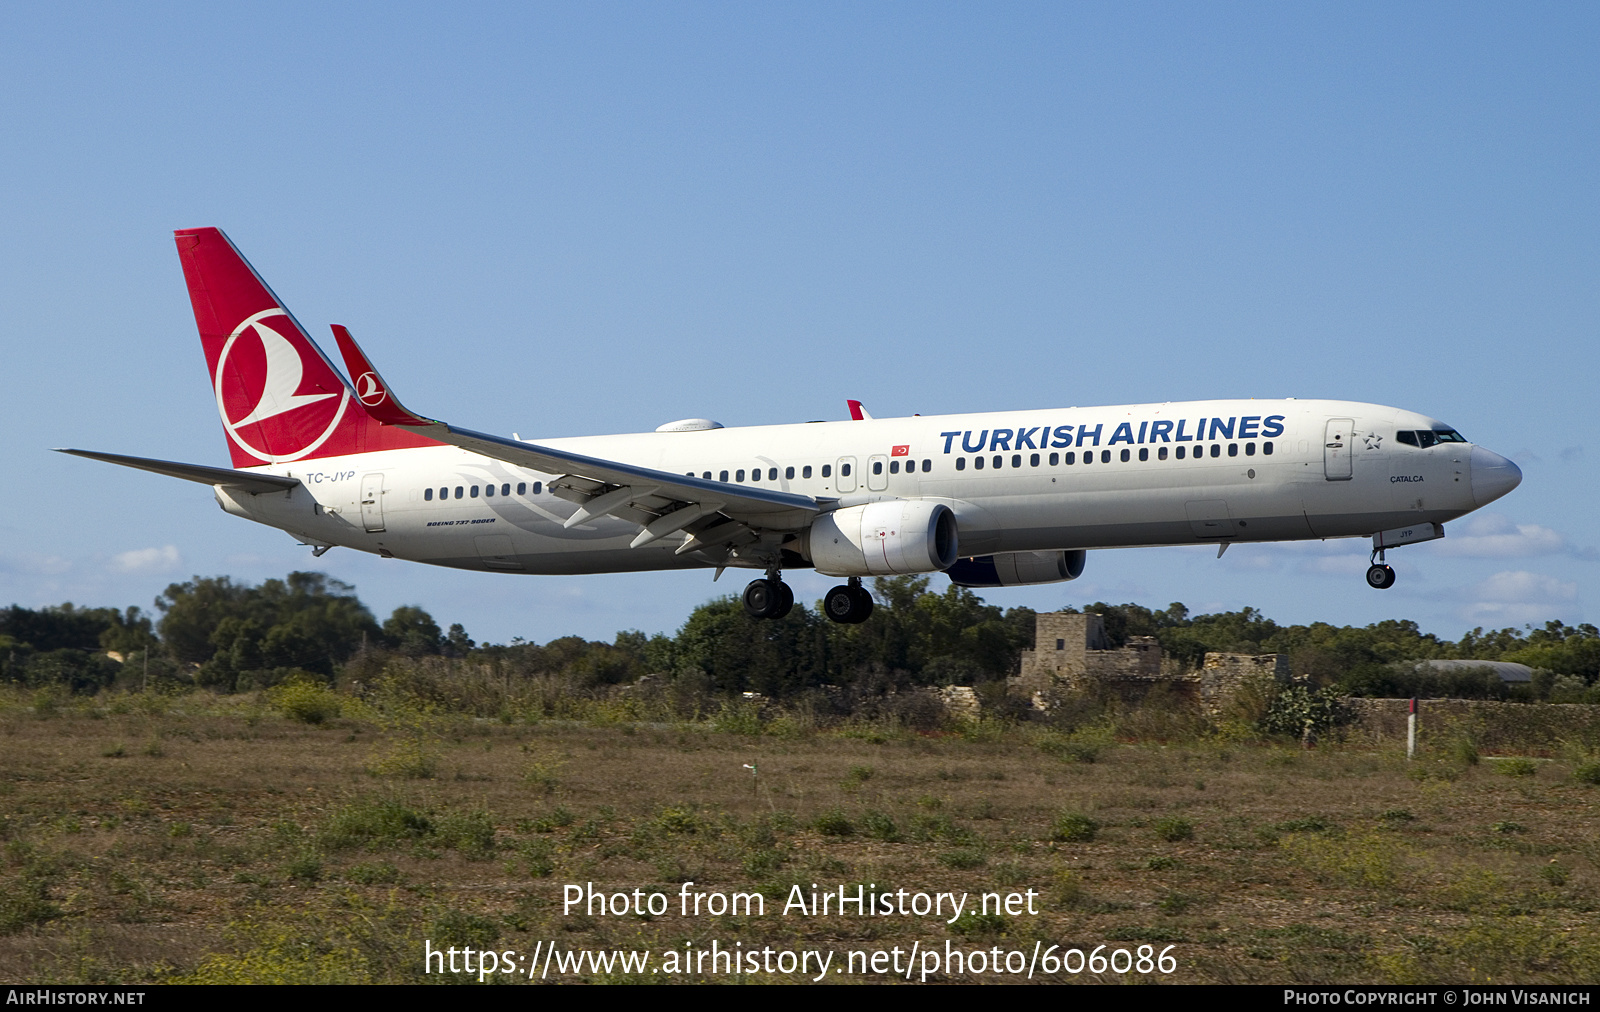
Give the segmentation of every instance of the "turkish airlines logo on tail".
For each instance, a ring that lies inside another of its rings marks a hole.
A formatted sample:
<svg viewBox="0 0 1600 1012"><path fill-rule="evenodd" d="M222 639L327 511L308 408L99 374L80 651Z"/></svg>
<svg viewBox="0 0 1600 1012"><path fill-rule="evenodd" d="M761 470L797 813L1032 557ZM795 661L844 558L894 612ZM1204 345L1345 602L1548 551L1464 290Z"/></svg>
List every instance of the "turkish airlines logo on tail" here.
<svg viewBox="0 0 1600 1012"><path fill-rule="evenodd" d="M340 382L338 390L329 390L318 383L303 391L307 363L293 341L270 322L280 318L294 337L300 336L284 309L274 307L247 318L233 332L223 346L216 365L215 394L221 418L231 440L262 461L282 462L299 459L316 450L332 435L345 414L349 392ZM313 368L328 368L318 357ZM373 379L381 400L382 390Z"/></svg>

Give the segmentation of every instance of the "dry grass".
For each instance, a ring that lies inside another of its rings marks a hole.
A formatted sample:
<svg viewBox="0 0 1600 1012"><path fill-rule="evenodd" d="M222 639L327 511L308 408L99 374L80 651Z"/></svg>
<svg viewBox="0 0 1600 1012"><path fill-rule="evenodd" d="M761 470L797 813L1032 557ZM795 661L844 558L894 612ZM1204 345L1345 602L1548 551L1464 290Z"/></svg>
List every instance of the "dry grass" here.
<svg viewBox="0 0 1600 1012"><path fill-rule="evenodd" d="M420 980L422 939L531 951L543 939L573 948L751 944L847 950L936 945L1172 945L1186 982L1589 981L1600 978L1600 789L1571 775L1590 758L1577 753L1516 777L1444 757L1408 767L1401 757L1328 747L1314 752L1218 739L1163 746L1062 739L1027 728L989 725L926 736L884 726L755 737L697 724L518 723L431 714L409 722L352 708L314 724L283 717L263 700L194 698L8 702L0 710L0 977L9 982ZM1037 889L1042 915L963 921L777 916L790 884L855 884L976 893ZM676 893L685 879L706 890L764 890L771 899L766 918L562 916L563 883Z"/></svg>

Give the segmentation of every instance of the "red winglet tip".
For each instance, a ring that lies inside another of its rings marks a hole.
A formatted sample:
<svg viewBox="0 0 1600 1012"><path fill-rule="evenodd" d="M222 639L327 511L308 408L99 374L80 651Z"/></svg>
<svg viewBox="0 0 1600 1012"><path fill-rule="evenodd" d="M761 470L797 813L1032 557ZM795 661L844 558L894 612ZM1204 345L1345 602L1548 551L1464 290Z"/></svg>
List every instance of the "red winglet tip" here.
<svg viewBox="0 0 1600 1012"><path fill-rule="evenodd" d="M846 401L853 420L863 420L862 401L851 399Z"/></svg>
<svg viewBox="0 0 1600 1012"><path fill-rule="evenodd" d="M346 327L334 323L331 328L355 388L355 398L370 417L384 425L429 425L434 423L408 410L395 398L385 382L356 343Z"/></svg>

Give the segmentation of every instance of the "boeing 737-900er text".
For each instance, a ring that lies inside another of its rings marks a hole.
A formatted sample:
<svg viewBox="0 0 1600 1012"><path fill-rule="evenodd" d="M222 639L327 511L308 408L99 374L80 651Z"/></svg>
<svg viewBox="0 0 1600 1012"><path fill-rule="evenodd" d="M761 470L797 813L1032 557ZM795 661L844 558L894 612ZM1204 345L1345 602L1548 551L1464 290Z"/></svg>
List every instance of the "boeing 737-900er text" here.
<svg viewBox="0 0 1600 1012"><path fill-rule="evenodd" d="M320 554L337 545L394 558L492 572L554 574L735 567L764 572L744 590L743 604L752 617L781 618L794 601L781 570L803 566L843 580L823 601L830 620L860 623L873 608L862 577L943 572L970 588L1069 581L1082 573L1087 549L1216 543L1219 556L1233 543L1372 537L1371 587L1395 583L1384 551L1444 536L1443 524L1504 496L1521 482L1518 466L1426 415L1372 404L1321 400L1226 400L873 419L852 402L852 421L728 428L704 419L677 420L648 433L528 441L480 433L412 412L401 404L344 327L331 328L353 383L346 380L220 230L178 230L176 240L233 469L78 450L63 451L206 484L229 513L284 530Z"/></svg>

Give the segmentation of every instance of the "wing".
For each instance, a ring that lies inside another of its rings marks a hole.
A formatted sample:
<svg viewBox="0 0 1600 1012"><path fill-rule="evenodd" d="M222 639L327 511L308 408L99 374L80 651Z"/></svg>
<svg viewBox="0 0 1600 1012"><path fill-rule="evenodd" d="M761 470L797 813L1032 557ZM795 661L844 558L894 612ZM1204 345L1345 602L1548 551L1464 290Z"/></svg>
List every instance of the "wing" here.
<svg viewBox="0 0 1600 1012"><path fill-rule="evenodd" d="M61 448L56 451L91 459L108 462L214 486L218 485L252 494L287 491L301 484L298 479L265 473L260 473L84 450Z"/></svg>
<svg viewBox="0 0 1600 1012"><path fill-rule="evenodd" d="M763 535L792 533L808 527L817 515L833 508L836 500L726 483L662 471L469 430L413 413L401 404L343 325L331 327L357 391L356 401L377 423L391 425L510 464L558 476L548 483L552 493L580 506L566 523L569 528L605 514L634 523L642 528L631 544L636 548L684 530L693 535L677 549L677 555L700 551L715 559L724 558L730 549L761 540Z"/></svg>

